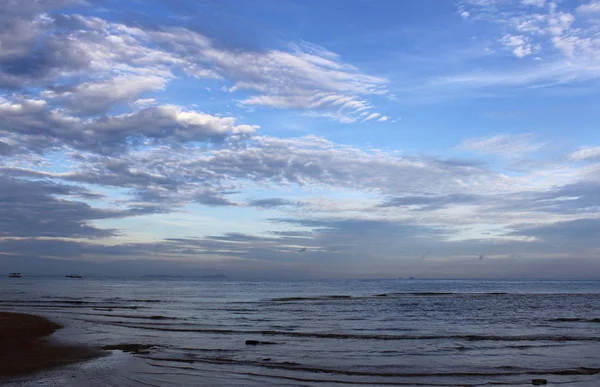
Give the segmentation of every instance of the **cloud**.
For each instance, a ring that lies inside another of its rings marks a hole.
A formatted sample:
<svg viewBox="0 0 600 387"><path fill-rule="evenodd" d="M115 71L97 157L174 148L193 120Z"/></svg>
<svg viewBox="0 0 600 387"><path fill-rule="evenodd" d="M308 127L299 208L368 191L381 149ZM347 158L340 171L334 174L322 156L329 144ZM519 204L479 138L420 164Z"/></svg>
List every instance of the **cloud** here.
<svg viewBox="0 0 600 387"><path fill-rule="evenodd" d="M600 181L588 178L579 181L575 183L569 184L538 194L537 199L535 203L529 203L527 208L532 210L566 214L577 217L582 216L589 217L594 215L600 208Z"/></svg>
<svg viewBox="0 0 600 387"><path fill-rule="evenodd" d="M470 268L474 259L481 266L517 254L532 258L579 255L593 256L599 245L584 228L594 229L598 209L598 150L587 146L552 160L538 160L544 146L529 133L466 139L457 149L508 159L507 169L500 173L480 162L343 145L320 137L281 138L259 134L257 125L235 113L216 114L190 106L163 103L180 84L209 82L215 98L219 95L237 104L227 110L245 112L259 108L293 109L307 116L326 117L343 123L387 121L374 102L392 97L387 79L355 66L325 48L303 42L264 49L235 48L188 28L113 21L109 18L70 14L74 6L83 12L90 10L85 3L46 0L21 4L14 1L0 3L0 87L7 91L0 99L0 208L0 252L35 262L31 256L94 260L150 257L179 266L183 262L240 270L289 270L294 273L340 274L340 267L360 274L393 272L390 268L446 274L458 269L443 262L458 264L463 273L486 273ZM516 8L507 9L505 0L472 0L462 2L461 17L470 21L493 21L500 32L491 40L521 59L535 53L544 58L543 65L522 59L517 72L507 68L518 61L503 57L502 69L439 77L424 85L438 90L558 84L598 78L598 45L592 1L574 11L565 2L511 1ZM164 238L160 225L151 230L115 229L116 219L141 216L129 223L166 220L154 214L194 211L201 206L208 225L214 213L215 232L195 238ZM553 237L564 228L566 236L580 232L577 247L568 251L566 238ZM228 222L218 216L235 211L252 215L250 220ZM276 188L284 198L252 195ZM158 243L120 243L154 238ZM476 259L483 250L487 254L482 263ZM25 245L18 255L11 249ZM427 260L418 259L428 250Z"/></svg>
<svg viewBox="0 0 600 387"><path fill-rule="evenodd" d="M512 1L485 1L469 0L459 2L458 9L462 12L469 12L471 19L493 24L495 29L501 31L497 38L500 44L511 51L518 58L524 58L536 53L537 62L527 62L512 70L506 70L507 66L495 67L485 70L468 71L462 74L439 77L431 81L427 88L435 88L438 92L453 89L464 91L466 87L476 89L522 86L552 87L600 79L600 38L597 33L598 27L596 19L587 16L592 14L584 11L595 9L595 2L591 2L576 8L567 2L522 1L520 5Z"/></svg>
<svg viewBox="0 0 600 387"><path fill-rule="evenodd" d="M78 187L58 184L45 181L29 181L16 179L0 175L0 226L0 237L37 237L104 238L114 235L117 230L100 229L90 224L90 220L124 216L122 212L106 210L94 208L83 202L60 198L67 196L85 194L85 191Z"/></svg>
<svg viewBox="0 0 600 387"><path fill-rule="evenodd" d="M56 40L50 39L42 49L37 45L39 37L48 27L51 22L47 16L46 12L66 6L81 3L77 1L59 0L49 0L24 3L11 0L0 3L0 87L7 88L19 88L33 80L60 73L61 70L76 69L82 67L85 61L71 54L67 48Z"/></svg>
<svg viewBox="0 0 600 387"><path fill-rule="evenodd" d="M365 118L364 117L364 121L367 121L375 119L381 115L378 113L373 113L369 115Z"/></svg>
<svg viewBox="0 0 600 387"><path fill-rule="evenodd" d="M299 203L284 199L278 198L268 198L264 199L256 199L248 201L248 205L253 207L257 207L267 209L286 206L297 206Z"/></svg>
<svg viewBox="0 0 600 387"><path fill-rule="evenodd" d="M182 27L135 27L90 16L59 14L41 14L44 10L58 8L69 3L65 1L47 1L34 6L21 7L11 1L1 9L7 14L7 27L0 34L3 47L0 63L0 86L17 90L29 86L36 86L59 79L61 85L42 94L55 102L63 103L76 113L96 114L105 112L115 105L132 102L141 93L163 89L170 80L181 74L189 78L215 78L230 83L230 92L243 91L247 96L238 101L243 105L306 110L315 115L335 118L342 122L356 122L361 111L372 111L373 107L367 97L387 94L387 79L366 74L355 67L342 61L338 55L323 48L304 42L289 45L284 49L273 49L265 51L233 50L220 47L206 36ZM79 82L87 76L94 80Z"/></svg>
<svg viewBox="0 0 600 387"><path fill-rule="evenodd" d="M545 225L541 225L526 227L522 227L514 226L517 230L512 233L515 235L533 237L554 246L560 246L572 252L577 244L580 248L582 243L589 247L590 244L597 247L597 237L600 230L600 219L577 219L577 220L558 222Z"/></svg>
<svg viewBox="0 0 600 387"><path fill-rule="evenodd" d="M546 0L521 0L521 3L524 5L532 6L537 7L544 7L546 4Z"/></svg>
<svg viewBox="0 0 600 387"><path fill-rule="evenodd" d="M588 147L582 147L576 151L572 153L569 157L574 160L592 160L599 159L600 157L600 147L592 147L586 146Z"/></svg>
<svg viewBox="0 0 600 387"><path fill-rule="evenodd" d="M596 0L593 0L589 2L581 5L576 8L576 11L580 13L587 14L591 14L600 13L600 1Z"/></svg>
<svg viewBox="0 0 600 387"><path fill-rule="evenodd" d="M66 179L96 184L143 188L153 186L172 192L176 189L180 193L193 192L211 187L219 191L234 190L250 182L264 186L272 184L302 187L334 187L358 190L393 192L424 190L432 192L451 192L464 189L464 180L494 178L492 174L474 164L441 159L414 157L401 157L383 152L372 153L348 146L342 146L322 138L310 136L300 138L284 139L266 136L254 136L241 147L226 146L208 151L192 147L183 152L178 148L163 147L126 154L117 159L111 156L85 156L75 163L73 172L60 175Z"/></svg>
<svg viewBox="0 0 600 387"><path fill-rule="evenodd" d="M42 92L41 94L45 99L49 99L53 102L59 102L65 105L73 114L86 115L105 113L114 106L119 104L130 103L136 101L138 105L147 105L155 101L152 99L140 102L137 98L140 94L147 92L154 92L163 89L166 84L166 79L161 77L153 76L129 75L120 75L113 78L97 82L86 82L70 87L63 86Z"/></svg>
<svg viewBox="0 0 600 387"><path fill-rule="evenodd" d="M409 196L390 197L379 206L384 207L412 207L419 210L425 210L429 211L434 209L438 209L453 204L477 204L480 202L485 200L484 197L478 195L460 194L451 194L453 195Z"/></svg>
<svg viewBox="0 0 600 387"><path fill-rule="evenodd" d="M5 138L4 143L15 148L23 148L40 153L66 145L74 149L102 154L112 154L121 153L135 144L162 143L180 143L209 141L218 143L231 136L242 136L253 133L257 127L250 125L236 125L234 117L219 117L192 110L187 110L174 105L164 105L144 108L135 112L110 116L106 115L86 120L77 116L71 116L58 109L51 109L45 101L28 99L4 100L0 98L0 115L4 120L0 123L0 136Z"/></svg>
<svg viewBox="0 0 600 387"><path fill-rule="evenodd" d="M234 202L229 200L217 192L204 191L199 193L194 194L192 198L193 201L204 205L213 207L226 206L237 206L238 204Z"/></svg>
<svg viewBox="0 0 600 387"><path fill-rule="evenodd" d="M372 109L371 105L362 96L387 94L385 78L363 74L355 67L341 61L336 54L318 46L303 43L292 46L291 51L273 50L265 52L236 52L217 49L208 38L194 32L178 28L149 34L157 41L173 50L191 63L214 63L212 70L224 78L233 80L234 84L230 91L244 90L255 95L240 101L242 105L258 105L279 108L306 109L318 114L331 117L339 116L341 122L355 122L360 111Z"/></svg>
<svg viewBox="0 0 600 387"><path fill-rule="evenodd" d="M496 156L507 159L518 159L527 157L543 148L544 144L534 142L532 134L509 135L502 134L489 137L465 139L458 147L458 149Z"/></svg>
<svg viewBox="0 0 600 387"><path fill-rule="evenodd" d="M514 55L519 58L522 58L536 52L536 47L529 43L529 39L522 35L511 35L507 34L500 40L502 44L511 49Z"/></svg>

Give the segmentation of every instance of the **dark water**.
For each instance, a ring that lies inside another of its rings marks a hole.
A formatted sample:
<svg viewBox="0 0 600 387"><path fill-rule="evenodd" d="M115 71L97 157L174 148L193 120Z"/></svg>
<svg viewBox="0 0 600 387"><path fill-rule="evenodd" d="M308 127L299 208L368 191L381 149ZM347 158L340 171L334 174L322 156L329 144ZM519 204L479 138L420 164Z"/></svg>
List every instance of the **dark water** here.
<svg viewBox="0 0 600 387"><path fill-rule="evenodd" d="M116 353L111 357L74 368L71 377L92 386L290 385L296 386L377 385L470 386L491 385L531 385L532 379L548 379L549 385L600 386L600 281L417 280L251 282L190 280L70 279L7 279L0 279L0 309L38 313L62 321L68 327L58 333L58 338L100 346L125 343L148 344L155 346L150 352L133 356ZM67 384L64 374L48 373L19 384L37 386ZM260 345L246 345L246 340L260 340ZM71 385L84 385L70 380Z"/></svg>

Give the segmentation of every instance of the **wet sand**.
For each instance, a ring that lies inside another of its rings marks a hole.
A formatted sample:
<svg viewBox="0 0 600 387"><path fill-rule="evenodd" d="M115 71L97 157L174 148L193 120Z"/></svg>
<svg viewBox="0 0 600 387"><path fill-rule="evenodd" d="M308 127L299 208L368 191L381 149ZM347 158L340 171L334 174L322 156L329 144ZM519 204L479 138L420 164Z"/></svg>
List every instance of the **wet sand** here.
<svg viewBox="0 0 600 387"><path fill-rule="evenodd" d="M105 352L89 347L62 344L48 339L47 337L63 327L40 316L18 313L0 312L0 378L25 374L91 359L104 355Z"/></svg>

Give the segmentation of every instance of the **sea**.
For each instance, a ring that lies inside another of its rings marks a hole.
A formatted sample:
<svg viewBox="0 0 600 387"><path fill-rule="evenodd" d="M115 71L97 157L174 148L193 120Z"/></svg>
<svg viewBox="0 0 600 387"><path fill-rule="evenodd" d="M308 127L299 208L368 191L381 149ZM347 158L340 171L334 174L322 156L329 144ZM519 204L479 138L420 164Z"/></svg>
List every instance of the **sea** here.
<svg viewBox="0 0 600 387"><path fill-rule="evenodd" d="M543 379L551 386L600 386L600 280L431 280L409 279L378 280L254 281L215 280L178 278L107 279L31 278L0 279L0 310L40 314L66 326L52 337L60 341L97 346L129 344L142 344L148 347L134 354L115 350L105 357L59 369L2 381L7 386L402 386L529 386L536 379Z"/></svg>

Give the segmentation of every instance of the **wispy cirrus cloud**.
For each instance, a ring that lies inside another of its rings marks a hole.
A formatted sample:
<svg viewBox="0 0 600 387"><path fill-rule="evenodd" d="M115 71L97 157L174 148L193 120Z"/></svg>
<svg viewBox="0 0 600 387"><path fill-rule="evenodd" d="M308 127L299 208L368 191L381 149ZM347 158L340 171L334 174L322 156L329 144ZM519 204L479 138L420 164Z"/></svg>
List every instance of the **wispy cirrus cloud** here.
<svg viewBox="0 0 600 387"><path fill-rule="evenodd" d="M536 142L533 135L529 134L510 135L502 134L491 136L492 137L472 138L464 140L458 147L458 149L468 151L500 157L506 159L521 159L539 151L544 147L544 143Z"/></svg>
<svg viewBox="0 0 600 387"><path fill-rule="evenodd" d="M244 90L254 95L239 101L243 105L298 109L310 111L314 114L337 118L342 122L356 122L361 112L374 110L372 104L365 99L369 96L387 94L385 78L365 74L357 68L342 61L338 55L321 47L305 43L293 45L290 51L274 50L263 52L234 52L216 48L210 40L199 34L188 30L175 29L147 33L154 39L170 48L195 66L207 66L216 73L233 82L230 91ZM196 70L189 68L189 74L193 76Z"/></svg>
<svg viewBox="0 0 600 387"><path fill-rule="evenodd" d="M582 147L576 151L570 154L569 157L574 160L595 160L600 159L600 147L596 147L586 146L587 147Z"/></svg>

